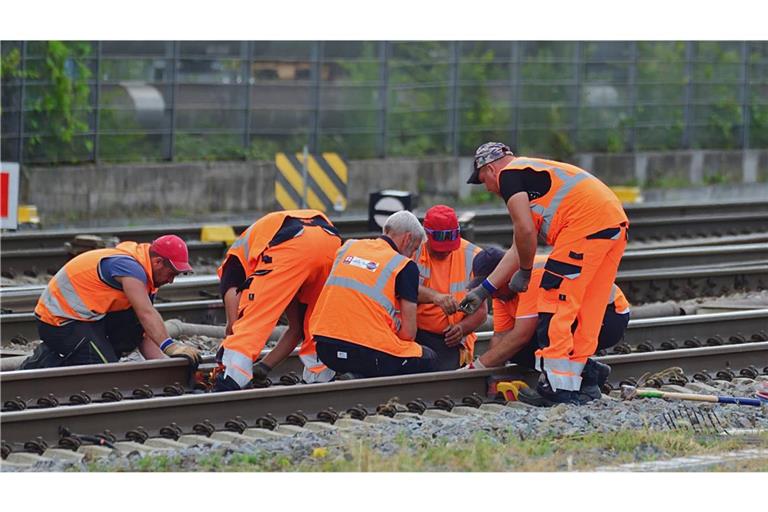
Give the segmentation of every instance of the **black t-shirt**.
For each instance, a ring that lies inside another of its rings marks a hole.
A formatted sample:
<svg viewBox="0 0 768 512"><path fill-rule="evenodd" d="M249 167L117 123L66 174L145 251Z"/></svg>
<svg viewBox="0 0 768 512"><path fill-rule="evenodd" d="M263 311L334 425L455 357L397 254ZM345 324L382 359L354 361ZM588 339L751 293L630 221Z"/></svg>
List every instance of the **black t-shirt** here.
<svg viewBox="0 0 768 512"><path fill-rule="evenodd" d="M536 171L531 168L525 168L527 169L502 172L499 183L500 185L500 192L506 204L511 197L520 192L527 192L529 200L534 200L546 194L551 189L551 178L548 172L544 171Z"/></svg>
<svg viewBox="0 0 768 512"><path fill-rule="evenodd" d="M411 259L402 270L398 274L396 278L395 289L396 297L410 302L417 303L418 301L419 273L417 264ZM388 242L393 249L397 252L397 247L391 239L385 235L378 237Z"/></svg>

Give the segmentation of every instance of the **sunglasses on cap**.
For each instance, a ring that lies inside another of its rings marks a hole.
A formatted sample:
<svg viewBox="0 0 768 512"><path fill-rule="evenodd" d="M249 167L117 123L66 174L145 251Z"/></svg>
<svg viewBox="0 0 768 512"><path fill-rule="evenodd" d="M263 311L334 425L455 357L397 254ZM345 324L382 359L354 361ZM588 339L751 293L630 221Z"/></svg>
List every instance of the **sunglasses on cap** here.
<svg viewBox="0 0 768 512"><path fill-rule="evenodd" d="M442 241L455 240L459 238L460 233L460 229L458 228L450 230L434 230L427 228L425 228L426 233L433 239L436 241Z"/></svg>

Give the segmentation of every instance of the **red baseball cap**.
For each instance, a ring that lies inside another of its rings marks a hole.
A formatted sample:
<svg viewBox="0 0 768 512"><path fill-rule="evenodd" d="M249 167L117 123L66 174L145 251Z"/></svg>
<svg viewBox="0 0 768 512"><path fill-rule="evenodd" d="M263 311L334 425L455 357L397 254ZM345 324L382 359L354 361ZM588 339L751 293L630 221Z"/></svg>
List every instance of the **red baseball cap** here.
<svg viewBox="0 0 768 512"><path fill-rule="evenodd" d="M436 205L429 209L426 213L423 224L427 235L428 244L431 249L438 252L449 252L458 249L461 243L459 223L455 211L447 205Z"/></svg>
<svg viewBox="0 0 768 512"><path fill-rule="evenodd" d="M192 272L193 270L188 261L188 250L185 242L180 237L170 234L159 237L153 241L150 247L151 251L169 260L173 268L178 272Z"/></svg>

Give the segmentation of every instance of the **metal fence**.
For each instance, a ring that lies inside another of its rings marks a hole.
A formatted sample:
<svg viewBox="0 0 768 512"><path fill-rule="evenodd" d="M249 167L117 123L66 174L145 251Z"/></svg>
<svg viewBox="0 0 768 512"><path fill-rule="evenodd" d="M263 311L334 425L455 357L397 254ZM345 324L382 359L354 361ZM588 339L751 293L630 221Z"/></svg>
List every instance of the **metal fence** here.
<svg viewBox="0 0 768 512"><path fill-rule="evenodd" d="M2 42L2 160L36 163L71 161L139 161L248 158L271 159L276 151L293 151L307 144L311 151L337 151L351 158L435 155L468 155L484 140L502 140L522 152L558 156L575 152L614 152L692 148L768 148L768 42L560 42L413 42L120 41L66 42Z"/></svg>

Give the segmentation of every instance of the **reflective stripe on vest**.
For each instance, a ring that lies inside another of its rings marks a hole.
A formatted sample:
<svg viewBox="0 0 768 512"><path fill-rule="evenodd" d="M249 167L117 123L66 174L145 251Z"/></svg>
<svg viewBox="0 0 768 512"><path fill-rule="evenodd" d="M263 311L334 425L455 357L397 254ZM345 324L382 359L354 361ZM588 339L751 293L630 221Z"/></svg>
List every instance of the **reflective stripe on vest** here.
<svg viewBox="0 0 768 512"><path fill-rule="evenodd" d="M250 239L250 234L256 224L252 224L235 242L231 245L230 250L236 249L244 245L244 259L247 263L249 259Z"/></svg>
<svg viewBox="0 0 768 512"><path fill-rule="evenodd" d="M465 267L464 280L457 282L452 282L450 285L450 293L453 294L458 293L465 290L470 280L472 272L473 255L475 250L477 247L469 242L465 248L464 256L465 262Z"/></svg>
<svg viewBox="0 0 768 512"><path fill-rule="evenodd" d="M415 254L414 255L413 259L417 264L420 276L420 284L422 284L425 280L430 278L431 272L430 268L421 264L420 262L422 251L427 242L420 244Z"/></svg>
<svg viewBox="0 0 768 512"><path fill-rule="evenodd" d="M555 192L554 196L547 207L537 204L530 203L530 207L533 212L542 216L542 223L540 231L541 236L546 239L548 236L552 221L562 201L575 186L582 181L594 177L585 170L572 176L562 169L539 162L526 159L516 159L512 162L516 167L521 166L536 167L550 169L564 182L560 188Z"/></svg>
<svg viewBox="0 0 768 512"><path fill-rule="evenodd" d="M616 298L617 285L614 284L612 287L611 292L609 299L608 304L613 304Z"/></svg>
<svg viewBox="0 0 768 512"><path fill-rule="evenodd" d="M70 308L83 320L97 321L105 317L105 314L96 314L86 306L81 298L77 293L68 276L64 268L61 268L55 275L56 284L62 297ZM41 297L43 305L55 316L63 318L71 318L71 314L64 310L58 300L50 291L50 287L47 287Z"/></svg>
<svg viewBox="0 0 768 512"><path fill-rule="evenodd" d="M404 256L399 254L394 255L392 258L382 270L374 286L368 286L351 278L334 276L333 273L339 263L343 260L345 255L349 248L350 241L349 240L338 254L334 263L333 268L324 286L338 286L356 291L368 297L380 305L388 314L392 319L395 326L395 332L400 330L401 322L397 315L399 312L392 303L382 292L391 277L394 270L402 261L408 259Z"/></svg>

